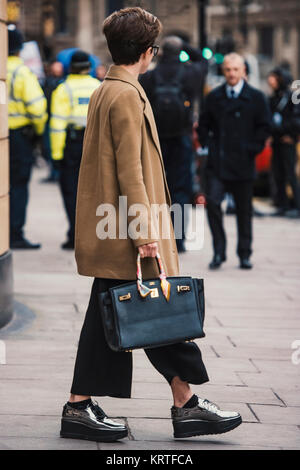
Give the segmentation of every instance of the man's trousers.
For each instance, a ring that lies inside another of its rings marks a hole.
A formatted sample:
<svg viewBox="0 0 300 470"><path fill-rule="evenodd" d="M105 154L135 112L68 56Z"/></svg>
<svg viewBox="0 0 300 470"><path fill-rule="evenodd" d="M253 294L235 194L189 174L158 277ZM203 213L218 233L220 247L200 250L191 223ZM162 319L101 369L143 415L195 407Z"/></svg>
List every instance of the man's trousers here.
<svg viewBox="0 0 300 470"><path fill-rule="evenodd" d="M272 167L277 193L276 201L281 209L286 210L290 209L290 207L286 189L287 184L289 184L292 190L295 207L300 211L300 189L296 174L296 163L297 159L296 146L295 144L286 144L277 141L273 143L273 150Z"/></svg>
<svg viewBox="0 0 300 470"><path fill-rule="evenodd" d="M73 131L74 136L71 139L71 133L68 131L60 175L60 186L69 226L67 237L69 242L74 243L75 231L75 222L76 206L77 190L80 166L82 154L84 131Z"/></svg>
<svg viewBox="0 0 300 470"><path fill-rule="evenodd" d="M29 125L25 127L9 131L10 157L10 237L11 241L23 240L23 229L26 219L26 212L29 194L29 185L33 161L33 147L29 137L25 133L29 129Z"/></svg>
<svg viewBox="0 0 300 470"><path fill-rule="evenodd" d="M133 281L125 280L96 278L93 283L90 299L79 341L73 381L71 389L72 394L87 396L107 396L123 398L131 398L132 371L132 352L116 352L111 349L106 342L99 309L98 294L105 291L114 286ZM177 344L145 350L147 357L159 373L163 375L170 385L173 377L177 376L183 381L193 384L202 384L209 380L198 346L193 342L187 343L183 342Z"/></svg>
<svg viewBox="0 0 300 470"><path fill-rule="evenodd" d="M240 258L248 258L252 253L252 208L253 180L235 181L228 181L220 180L213 172L206 170L205 182L208 220L213 239L213 244L214 254L218 254L224 259L226 259L226 236L223 224L223 216L221 204L227 191L232 194L235 202L237 222L238 236L237 253Z"/></svg>
<svg viewBox="0 0 300 470"><path fill-rule="evenodd" d="M191 204L192 200L192 165L193 155L192 140L189 134L171 138L160 138L161 147L168 186L170 193L172 204L179 204L182 212L181 223L178 230L174 220L174 213L171 211L171 216L174 227L177 247L179 249L183 248L183 243L185 239L185 233L188 223L187 214L184 213L184 208L185 204Z"/></svg>

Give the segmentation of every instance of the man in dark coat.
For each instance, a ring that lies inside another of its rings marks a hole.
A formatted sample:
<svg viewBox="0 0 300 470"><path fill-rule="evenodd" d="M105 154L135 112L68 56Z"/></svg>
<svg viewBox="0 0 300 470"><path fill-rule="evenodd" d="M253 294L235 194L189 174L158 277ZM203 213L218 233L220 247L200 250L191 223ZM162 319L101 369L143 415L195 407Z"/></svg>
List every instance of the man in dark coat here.
<svg viewBox="0 0 300 470"><path fill-rule="evenodd" d="M170 192L172 204L179 204L182 212L182 223L180 227L174 226L178 252L185 251L184 241L187 222L184 212L184 204L191 204L192 192L192 159L193 155L192 142L193 110L195 99L203 86L208 67L207 62L202 56L201 51L192 47L177 36L169 36L163 39L162 52L157 67L140 77L140 81L145 90L152 107L156 123L160 141L168 185ZM183 49L189 56L189 63L180 63L180 53Z"/></svg>
<svg viewBox="0 0 300 470"><path fill-rule="evenodd" d="M270 98L270 104L272 115L272 134L273 140L272 145L273 149L272 168L276 189L276 194L275 198L279 210L272 215L285 215L289 217L300 217L300 191L295 169L296 159L297 155L296 150L296 144L300 134L300 105L293 102L290 87L292 78L288 70L277 66L269 75L268 82L273 92ZM292 189L295 208L290 210L286 189L287 182Z"/></svg>
<svg viewBox="0 0 300 470"><path fill-rule="evenodd" d="M266 140L270 134L270 111L265 96L258 90L250 86L245 80L245 64L243 58L237 54L232 53L225 56L223 66L226 83L218 87L207 95L203 111L200 116L198 129L199 139L202 146L208 145L209 151L205 172L205 179L208 219L213 238L214 257L209 267L213 269L219 268L226 259L226 238L223 226L223 216L221 208L221 203L226 192L230 192L235 199L238 228L238 240L237 253L240 259L240 268L251 269L252 265L249 259L252 252L251 246L252 240L252 204L253 182L255 175L255 157L263 148Z"/></svg>

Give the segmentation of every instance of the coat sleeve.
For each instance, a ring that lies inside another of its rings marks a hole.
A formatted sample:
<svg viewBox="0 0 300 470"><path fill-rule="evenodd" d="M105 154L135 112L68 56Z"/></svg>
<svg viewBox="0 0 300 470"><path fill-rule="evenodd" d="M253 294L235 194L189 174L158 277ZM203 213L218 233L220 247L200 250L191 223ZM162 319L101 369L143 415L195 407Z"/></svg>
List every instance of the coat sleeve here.
<svg viewBox="0 0 300 470"><path fill-rule="evenodd" d="M271 112L269 104L265 96L262 92L259 92L256 99L257 103L255 117L255 125L254 140L251 146L250 150L257 154L263 150L265 143L267 139L271 134Z"/></svg>
<svg viewBox="0 0 300 470"><path fill-rule="evenodd" d="M297 140L297 138L300 133L300 105L298 104L294 104L292 101L292 97L290 97L289 110L288 117L283 119L282 134L282 135L286 134L290 136L291 136Z"/></svg>
<svg viewBox="0 0 300 470"><path fill-rule="evenodd" d="M212 131L213 127L213 125L211 113L211 102L212 98L211 94L208 94L205 99L204 102L203 109L199 117L198 125L197 130L199 141L201 146L204 147L208 145L208 139L210 131Z"/></svg>
<svg viewBox="0 0 300 470"><path fill-rule="evenodd" d="M51 99L51 103L50 132L50 138L51 152L53 160L63 160L64 148L65 147L68 119L71 113L71 108L70 99L65 87L64 83L62 83L53 91Z"/></svg>
<svg viewBox="0 0 300 470"><path fill-rule="evenodd" d="M47 110L47 102L43 91L36 77L29 69L25 68L23 84L23 92L22 96L23 100L26 110L27 114L31 119L36 132L38 135L42 135L44 131L45 125L48 117Z"/></svg>
<svg viewBox="0 0 300 470"><path fill-rule="evenodd" d="M142 103L138 93L134 90L124 90L118 95L112 104L110 110L110 121L112 138L116 163L117 177L120 189L120 194L127 197L127 204L128 212L136 210L136 215L128 215L127 219L129 236L132 240L136 247L153 242L158 241L157 229L154 219L151 215L151 209L144 181L141 158L142 150L142 125L144 117ZM136 237L136 234L130 232L134 226L133 220L138 217L141 225L136 229L141 234ZM139 204L139 211L137 211L138 207L134 204Z"/></svg>

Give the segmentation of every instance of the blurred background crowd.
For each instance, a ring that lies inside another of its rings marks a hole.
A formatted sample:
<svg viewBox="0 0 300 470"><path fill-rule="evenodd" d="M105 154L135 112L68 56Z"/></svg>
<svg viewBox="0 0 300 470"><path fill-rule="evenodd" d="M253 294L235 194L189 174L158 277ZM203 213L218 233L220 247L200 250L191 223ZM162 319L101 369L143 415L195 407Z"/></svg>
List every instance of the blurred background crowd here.
<svg viewBox="0 0 300 470"><path fill-rule="evenodd" d="M199 140L198 119L202 112L206 96L224 82L224 57L234 51L243 57L245 66L244 80L265 94L270 112L270 130L263 149L256 155L255 164L254 196L268 198L276 216L300 218L299 195L300 161L300 123L297 109L292 103L292 87L300 73L300 3L296 0L282 2L278 0L147 0L143 1L119 0L7 0L7 23L10 36L9 51L8 81L13 89L17 65L16 58L30 68L42 91L37 91L34 84L29 86L27 103L38 103L42 93L46 100L46 107L37 111L32 108L25 120L21 122L16 98L10 112L10 126L11 154L15 141L15 152L18 153L18 146L24 147L23 137L17 135L16 129L25 128L35 119L35 131L31 137L34 158L33 165L49 165L49 174L41 183L59 183L70 226L66 242L61 247L69 249L74 247L74 216L76 197L76 188L88 101L92 92L103 81L111 61L101 29L104 18L115 10L129 6L141 6L159 17L164 27L160 49L152 65L153 70L168 57L176 55L177 63L185 64L188 74L184 80L187 85L185 104L189 113L189 123L181 133L184 137L185 164L190 167L189 175L182 174L182 182L188 190L179 203L206 204L203 170L207 157L207 147ZM38 248L39 244L33 244L25 240L23 233L28 195L27 188L20 189L20 180L26 180L15 171L10 183L17 188L15 195L11 194L11 212L16 218L15 226L11 225L11 248ZM161 130L160 134L169 185L172 193L172 168L176 146L172 149ZM236 209L231 193L226 192L227 213L235 213ZM149 74L142 83L150 97L154 82ZM66 150L73 156L67 169L62 161L66 159ZM80 106L76 111L71 105L75 97ZM264 215L254 208L254 215ZM31 170L26 168L28 182ZM11 170L15 166L11 155ZM178 243L179 252L185 248Z"/></svg>

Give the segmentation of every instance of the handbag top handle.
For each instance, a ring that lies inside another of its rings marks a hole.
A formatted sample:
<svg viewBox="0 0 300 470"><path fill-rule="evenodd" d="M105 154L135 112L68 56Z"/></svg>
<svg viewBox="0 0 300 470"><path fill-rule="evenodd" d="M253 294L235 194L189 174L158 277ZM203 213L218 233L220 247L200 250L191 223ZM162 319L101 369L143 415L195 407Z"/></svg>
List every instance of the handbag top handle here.
<svg viewBox="0 0 300 470"><path fill-rule="evenodd" d="M159 271L160 271L159 277L161 281L160 283L163 294L168 302L170 297L171 286L167 278L165 273L160 255L157 252L156 259L159 267ZM140 253L138 253L137 258L137 287L139 292L142 297L146 297L147 296L151 293L152 289L151 289L142 282L142 273L141 266Z"/></svg>

